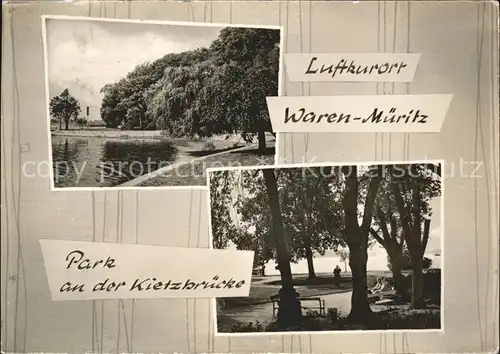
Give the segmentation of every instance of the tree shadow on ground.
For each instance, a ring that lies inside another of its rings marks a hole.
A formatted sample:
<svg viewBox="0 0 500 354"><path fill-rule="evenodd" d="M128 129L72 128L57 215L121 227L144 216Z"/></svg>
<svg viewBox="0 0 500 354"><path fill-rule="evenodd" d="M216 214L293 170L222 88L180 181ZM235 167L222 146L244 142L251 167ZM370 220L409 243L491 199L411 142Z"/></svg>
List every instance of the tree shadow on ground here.
<svg viewBox="0 0 500 354"><path fill-rule="evenodd" d="M230 147L218 149L204 150L196 150L188 151L187 154L194 157L201 157L211 155L218 153L229 151L230 151L238 148L242 146L237 146L233 147Z"/></svg>
<svg viewBox="0 0 500 354"><path fill-rule="evenodd" d="M188 151L187 154L194 157L202 157L219 153L223 152L227 152L231 154L250 155L264 156L273 155L275 154L275 147L269 147L264 150L259 150L258 148L245 150L231 151L240 148L243 146L235 146L233 147L224 148L220 149L202 150L196 150Z"/></svg>
<svg viewBox="0 0 500 354"><path fill-rule="evenodd" d="M272 147L267 147L266 149L262 150L261 150L257 148L233 152L231 153L236 153L244 155L258 155L262 156L273 155L275 154L275 148L274 146Z"/></svg>

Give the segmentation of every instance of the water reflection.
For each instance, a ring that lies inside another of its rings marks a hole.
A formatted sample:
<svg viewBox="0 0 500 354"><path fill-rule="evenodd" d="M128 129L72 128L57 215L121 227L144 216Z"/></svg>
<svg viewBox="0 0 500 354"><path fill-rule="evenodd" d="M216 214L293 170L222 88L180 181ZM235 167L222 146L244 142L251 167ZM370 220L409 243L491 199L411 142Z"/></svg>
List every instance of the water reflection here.
<svg viewBox="0 0 500 354"><path fill-rule="evenodd" d="M178 152L176 147L168 140L123 140L99 138L62 137L52 136L52 146L54 181L55 187L94 187L115 186L170 164L175 161Z"/></svg>
<svg viewBox="0 0 500 354"><path fill-rule="evenodd" d="M166 140L156 141L134 140L136 141L106 141L102 150L101 166L100 173L105 175L107 179L115 184L120 184L148 173L170 164L175 160L177 154L177 150L175 146Z"/></svg>

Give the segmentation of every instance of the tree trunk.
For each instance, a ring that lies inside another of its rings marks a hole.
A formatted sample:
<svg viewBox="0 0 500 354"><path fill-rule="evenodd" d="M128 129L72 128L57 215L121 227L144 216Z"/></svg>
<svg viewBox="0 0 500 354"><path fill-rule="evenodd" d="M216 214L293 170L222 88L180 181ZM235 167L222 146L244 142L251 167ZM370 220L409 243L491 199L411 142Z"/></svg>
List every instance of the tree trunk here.
<svg viewBox="0 0 500 354"><path fill-rule="evenodd" d="M69 130L69 119L66 119L65 117L65 130Z"/></svg>
<svg viewBox="0 0 500 354"><path fill-rule="evenodd" d="M278 327L283 328L299 326L301 323L302 317L300 301L293 285L293 281L290 264L290 258L287 243L285 237L279 200L276 177L275 173L273 169L262 169L265 181L272 219L272 233L275 241L278 261L278 268L280 272L282 287L279 292L280 303L278 313Z"/></svg>
<svg viewBox="0 0 500 354"><path fill-rule="evenodd" d="M368 300L367 284L368 236L370 229L375 198L377 194L381 179L380 167L378 167L377 173L370 182L365 202L362 225L358 225L358 179L356 166L343 166L342 170L345 176L346 182L346 186L342 203L345 216L345 226L346 238L349 249L349 262L352 273L352 279L353 291L351 299L351 311L348 317L351 322L366 324L367 319L371 317L372 313Z"/></svg>
<svg viewBox="0 0 500 354"><path fill-rule="evenodd" d="M422 260L424 251L421 238L422 225L421 206L422 202L421 197L421 191L419 186L414 187L412 192L411 213L408 213L401 189L398 183L392 183L391 186L398 210L401 218L401 222L403 229L403 234L410 254L412 265L412 308L424 308L423 285ZM412 170L413 176L417 175L416 171ZM393 170L391 173L394 176ZM426 224L428 229L429 224Z"/></svg>
<svg viewBox="0 0 500 354"><path fill-rule="evenodd" d="M59 117L59 130L62 130L62 117Z"/></svg>
<svg viewBox="0 0 500 354"><path fill-rule="evenodd" d="M422 261L424 251L422 243L422 219L421 212L422 198L420 185L413 188L412 203L412 207L413 221L412 225L411 242L407 244L411 255L412 267L412 307L416 309L420 309L424 307L423 284Z"/></svg>
<svg viewBox="0 0 500 354"><path fill-rule="evenodd" d="M392 252L388 255L391 263L391 268L394 284L394 288L397 294L401 296L404 301L409 301L410 296L409 295L408 289L405 283L405 278L402 273L401 260L401 254L395 254Z"/></svg>
<svg viewBox="0 0 500 354"><path fill-rule="evenodd" d="M422 268L422 257L415 257L412 261L412 308L417 309L421 309L425 307L424 300L424 296L423 292L424 282Z"/></svg>
<svg viewBox="0 0 500 354"><path fill-rule="evenodd" d="M264 152L266 149L266 139L265 132L263 131L259 131L258 134L258 147L259 151Z"/></svg>
<svg viewBox="0 0 500 354"><path fill-rule="evenodd" d="M367 318L371 317L372 313L368 300L367 283L367 262L368 256L366 247L363 246L350 249L349 263L352 274L352 279L353 291L351 299L351 310L348 317L350 322L357 323L366 323Z"/></svg>
<svg viewBox="0 0 500 354"><path fill-rule="evenodd" d="M315 270L314 268L313 253L311 247L306 245L305 249L306 257L308 268L309 279L313 279L316 278Z"/></svg>

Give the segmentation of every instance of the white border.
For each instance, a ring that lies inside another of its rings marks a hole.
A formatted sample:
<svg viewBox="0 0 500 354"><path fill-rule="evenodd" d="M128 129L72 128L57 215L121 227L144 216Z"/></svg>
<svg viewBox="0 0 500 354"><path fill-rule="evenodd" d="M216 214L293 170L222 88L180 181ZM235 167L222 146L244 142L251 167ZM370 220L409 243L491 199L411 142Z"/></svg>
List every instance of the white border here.
<svg viewBox="0 0 500 354"><path fill-rule="evenodd" d="M368 335L380 333L437 333L444 334L444 328L444 248L444 201L445 159L430 159L428 160L414 160L404 161L400 160L388 161L383 160L379 161L369 161L341 162L337 163L333 162L285 164L281 164L257 166L231 167L207 168L207 192L208 205L209 248L213 250L213 236L212 231L210 187L210 173L218 171L239 170L249 170L310 167L337 166L353 166L408 164L432 163L441 164L441 186L440 235L441 257L440 255L441 277L440 322L440 329L416 329L370 330L347 330L325 331L265 332L246 332L236 333L218 332L216 298L212 298L209 313L213 315L214 337L241 337L270 336L316 335L347 334L355 334Z"/></svg>
<svg viewBox="0 0 500 354"><path fill-rule="evenodd" d="M42 15L42 41L44 60L45 93L46 105L46 118L48 142L49 173L50 187L50 192L97 191L143 190L189 190L206 189L207 185L183 186L158 186L152 187L126 186L104 187L54 187L52 143L50 124L50 106L49 83L48 57L47 42L47 28L46 23L48 19L84 21L125 23L180 26L215 27L257 28L280 30L280 50L278 74L278 96L282 95L284 64L284 26L262 25L236 24L205 22L173 21L145 20L77 16L55 15ZM269 166L274 166L278 161L279 155L278 151L279 147L279 133L276 133L275 140L275 145L274 164Z"/></svg>

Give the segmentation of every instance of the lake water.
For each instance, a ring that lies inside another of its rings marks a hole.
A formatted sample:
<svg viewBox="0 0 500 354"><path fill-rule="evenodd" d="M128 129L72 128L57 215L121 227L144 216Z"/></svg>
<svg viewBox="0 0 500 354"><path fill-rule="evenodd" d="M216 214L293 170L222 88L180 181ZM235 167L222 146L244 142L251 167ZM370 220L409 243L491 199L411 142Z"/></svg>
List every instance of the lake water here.
<svg viewBox="0 0 500 354"><path fill-rule="evenodd" d="M54 187L109 187L121 184L162 167L169 165L176 160L178 152L176 146L169 141L156 139L129 139L125 140L94 137L72 137L52 136L52 151L54 179Z"/></svg>
<svg viewBox="0 0 500 354"><path fill-rule="evenodd" d="M344 271L350 272L349 265L341 261L340 257L323 257L319 256L314 258L313 260L316 273L327 273L332 274L334 268L337 264ZM386 251L382 248L377 246L369 252L367 267L368 271L388 271L387 262L387 258ZM293 274L307 274L308 272L307 260L303 259L296 263L291 263L291 270ZM265 275L278 275L279 271L275 269L276 265L274 261L269 261L265 267ZM441 268L441 257L431 254L426 254L424 255L433 261L432 268Z"/></svg>

